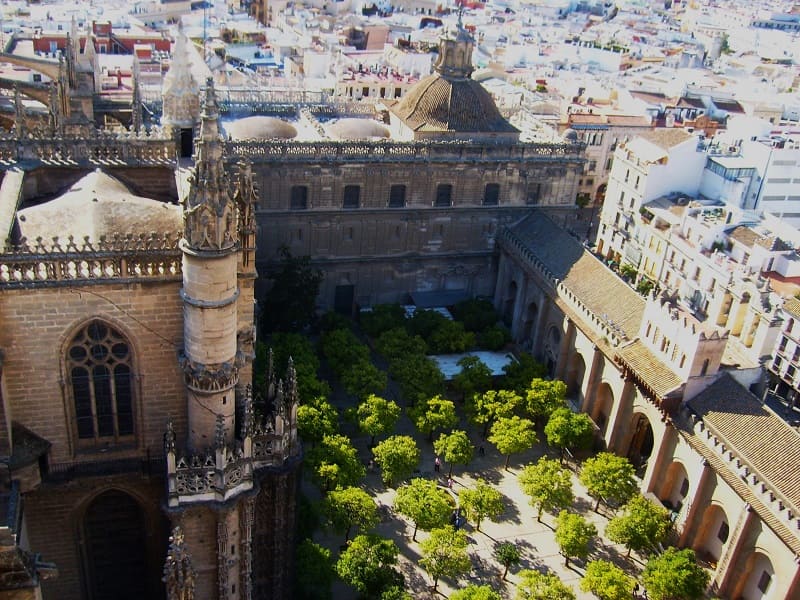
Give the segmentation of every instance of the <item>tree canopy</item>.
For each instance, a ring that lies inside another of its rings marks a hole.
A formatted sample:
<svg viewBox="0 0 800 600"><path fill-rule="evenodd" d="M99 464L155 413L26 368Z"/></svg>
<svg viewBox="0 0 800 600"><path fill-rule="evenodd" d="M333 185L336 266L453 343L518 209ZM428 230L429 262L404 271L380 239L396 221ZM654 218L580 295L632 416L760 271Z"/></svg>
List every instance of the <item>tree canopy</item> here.
<svg viewBox="0 0 800 600"><path fill-rule="evenodd" d="M586 488L590 496L596 500L595 511L599 508L600 501L624 504L636 493L637 487L634 468L628 459L608 452L601 452L596 456L586 460L582 467L579 479Z"/></svg>
<svg viewBox="0 0 800 600"><path fill-rule="evenodd" d="M410 518L414 524L414 531L411 540L416 540L417 529L428 531L446 524L453 508L450 497L446 491L442 489L433 481L421 478L415 478L409 483L399 488L395 500L395 509L400 513Z"/></svg>
<svg viewBox="0 0 800 600"><path fill-rule="evenodd" d="M694 551L690 549L679 550L670 546L664 553L649 560L642 574L642 579L649 596L653 600L698 600L703 597L710 578L709 573L697 564Z"/></svg>
<svg viewBox="0 0 800 600"><path fill-rule="evenodd" d="M309 325L314 319L317 298L323 277L322 271L311 266L310 256L294 257L286 246L279 248L280 262L276 269L266 275L272 282L272 286L263 299L262 306L263 323L269 331L299 331Z"/></svg>
<svg viewBox="0 0 800 600"><path fill-rule="evenodd" d="M456 430L449 433L442 433L434 443L434 450L439 455L449 464L449 471L448 476L452 476L452 473L454 464L468 464L473 457L474 447L466 432L460 430Z"/></svg>
<svg viewBox="0 0 800 600"><path fill-rule="evenodd" d="M466 403L467 414L472 422L478 425L483 425L483 432L484 438L488 429L497 418L512 416L522 402L522 397L512 390L489 390L481 394L475 394L467 398Z"/></svg>
<svg viewBox="0 0 800 600"><path fill-rule="evenodd" d="M337 434L339 425L337 409L324 398L312 398L310 402L299 406L297 412L297 423L298 433L302 439L315 445L321 441L327 435Z"/></svg>
<svg viewBox="0 0 800 600"><path fill-rule="evenodd" d="M462 400L466 400L476 393L482 393L490 389L492 385L492 375L491 371L486 364L481 361L477 356L465 356L459 360L457 364L461 367L460 372L453 378L453 385L462 395Z"/></svg>
<svg viewBox="0 0 800 600"><path fill-rule="evenodd" d="M375 437L392 432L400 416L400 407L394 402L372 394L370 394L357 408L356 414L359 428L362 432L371 436L371 445L374 445Z"/></svg>
<svg viewBox="0 0 800 600"><path fill-rule="evenodd" d="M623 544L628 550L628 556L632 550L642 552L652 549L665 540L670 526L670 515L668 510L655 504L638 493L631 498L624 508L622 514L615 517L608 523L605 532L607 537L613 542Z"/></svg>
<svg viewBox="0 0 800 600"><path fill-rule="evenodd" d="M419 402L414 409L410 412L416 426L421 432L427 434L432 441L434 431L450 429L458 423L458 419L453 402L439 395L437 395L423 402Z"/></svg>
<svg viewBox="0 0 800 600"><path fill-rule="evenodd" d="M299 543L296 550L295 577L294 595L299 600L329 600L331 596L331 589L334 573L330 550L316 543L308 538Z"/></svg>
<svg viewBox="0 0 800 600"><path fill-rule="evenodd" d="M461 507L465 510L467 518L476 524L476 530L480 531L480 526L483 519L488 518L494 521L502 514L505 509L505 505L502 493L487 483L482 479L478 479L474 487L463 490L459 495L460 503Z"/></svg>
<svg viewBox="0 0 800 600"><path fill-rule="evenodd" d="M414 439L409 436L391 436L374 447L372 451L376 462L381 469L381 478L385 485L392 486L397 482L410 476L418 466L420 459L420 451Z"/></svg>
<svg viewBox="0 0 800 600"><path fill-rule="evenodd" d="M544 511L554 513L570 506L574 500L571 476L568 470L564 469L557 460L542 457L536 463L526 466L520 474L519 483L524 493L531 497L531 503L537 510L537 521L541 521L541 516Z"/></svg>
<svg viewBox="0 0 800 600"><path fill-rule="evenodd" d="M563 381L557 380L547 380L539 378L534 378L530 383L525 394L525 407L529 415L536 420L546 421L555 410L559 408L565 407L566 389L566 385Z"/></svg>
<svg viewBox="0 0 800 600"><path fill-rule="evenodd" d="M326 490L334 489L339 486L345 487L355 485L365 474L365 469L358 457L357 451L352 445L348 437L338 434L324 436L320 443L309 451L307 455L307 464L311 470L314 480Z"/></svg>
<svg viewBox="0 0 800 600"><path fill-rule="evenodd" d="M470 584L464 588L454 592L449 596L449 600L502 600L502 597L489 586L487 585L478 585Z"/></svg>
<svg viewBox="0 0 800 600"><path fill-rule="evenodd" d="M520 550L516 544L512 542L506 541L497 544L494 551L494 556L502 566L503 564L504 570L501 579L505 580L509 569L512 566L520 563L522 556Z"/></svg>
<svg viewBox="0 0 800 600"><path fill-rule="evenodd" d="M506 459L504 468L508 468L511 453L512 454L522 452L531 448L536 444L538 440L533 422L515 415L512 417L503 417L498 419L491 428L491 434L488 439L492 443L497 447L501 454L505 455Z"/></svg>
<svg viewBox="0 0 800 600"><path fill-rule="evenodd" d="M585 574L580 583L581 590L591 592L601 600L631 600L635 583L635 580L611 562L603 560L596 560L588 563Z"/></svg>
<svg viewBox="0 0 800 600"><path fill-rule="evenodd" d="M331 491L323 501L323 511L332 529L338 533L345 535L345 542L349 541L349 536L353 526L365 532L378 524L379 518L375 502L369 494L360 488L350 487Z"/></svg>
<svg viewBox="0 0 800 600"><path fill-rule="evenodd" d="M520 583L517 586L516 600L575 600L576 597L572 588L563 583L555 574L545 574L535 570L524 570L519 572Z"/></svg>
<svg viewBox="0 0 800 600"><path fill-rule="evenodd" d="M567 407L558 408L551 414L545 427L545 433L548 444L559 449L563 459L564 449L586 449L591 445L594 428L592 421L586 413L575 413Z"/></svg>
<svg viewBox="0 0 800 600"><path fill-rule="evenodd" d="M526 353L521 353L516 360L509 363L504 367L504 377L502 383L502 387L509 390L512 390L521 396L525 396L533 380L537 378L543 378L546 374L546 369L544 365L538 362L530 355Z"/></svg>
<svg viewBox="0 0 800 600"><path fill-rule="evenodd" d="M394 585L402 588L403 577L395 568L399 549L394 542L376 535L359 535L351 541L346 550L342 552L335 566L336 572L342 580L354 587L368 599L373 600L379 600L383 592Z"/></svg>
<svg viewBox="0 0 800 600"><path fill-rule="evenodd" d="M590 541L598 534L595 526L580 515L563 510L558 515L555 532L555 538L562 554L565 558L565 565L569 565L569 561L571 557L584 558L588 555Z"/></svg>
<svg viewBox="0 0 800 600"><path fill-rule="evenodd" d="M370 394L379 393L386 388L387 380L386 374L383 370L379 369L369 360L355 362L351 365L341 374L340 379L344 388L347 393L360 399L366 398Z"/></svg>
<svg viewBox="0 0 800 600"><path fill-rule="evenodd" d="M429 537L421 543L422 557L419 562L433 579L433 592L437 589L438 582L441 577L456 577L466 573L471 569L471 564L467 550L467 540L466 533L462 530L456 530L450 525L432 530Z"/></svg>

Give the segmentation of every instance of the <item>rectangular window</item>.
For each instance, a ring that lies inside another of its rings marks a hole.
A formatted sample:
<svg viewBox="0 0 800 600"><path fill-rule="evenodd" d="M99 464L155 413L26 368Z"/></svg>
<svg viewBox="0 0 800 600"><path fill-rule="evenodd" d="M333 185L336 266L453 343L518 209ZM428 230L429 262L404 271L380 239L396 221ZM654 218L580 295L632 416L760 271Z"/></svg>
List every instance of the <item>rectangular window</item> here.
<svg viewBox="0 0 800 600"><path fill-rule="evenodd" d="M348 209L357 209L360 205L360 186L356 185L347 185L344 187L343 202L343 208Z"/></svg>
<svg viewBox="0 0 800 600"><path fill-rule="evenodd" d="M758 585L758 589L763 593L767 592L770 586L771 582L771 575L767 571L763 571L759 579Z"/></svg>
<svg viewBox="0 0 800 600"><path fill-rule="evenodd" d="M729 534L729 526L726 521L722 521L719 529L717 535L718 539L723 543L727 541Z"/></svg>
<svg viewBox="0 0 800 600"><path fill-rule="evenodd" d="M438 184L436 192L436 196L434 206L439 207L448 207L452 205L452 184Z"/></svg>
<svg viewBox="0 0 800 600"><path fill-rule="evenodd" d="M405 206L406 186L402 184L397 184L390 187L389 201L388 206L392 208L401 208Z"/></svg>
<svg viewBox="0 0 800 600"><path fill-rule="evenodd" d="M307 186L292 186L290 196L290 210L304 210L308 208L307 204L308 190Z"/></svg>
<svg viewBox="0 0 800 600"><path fill-rule="evenodd" d="M494 183L490 183L485 186L483 205L490 206L495 206L499 204L499 198L500 188L499 184Z"/></svg>
<svg viewBox="0 0 800 600"><path fill-rule="evenodd" d="M541 187L541 183L535 183L528 186L527 201L527 205L535 205L539 204L540 199Z"/></svg>

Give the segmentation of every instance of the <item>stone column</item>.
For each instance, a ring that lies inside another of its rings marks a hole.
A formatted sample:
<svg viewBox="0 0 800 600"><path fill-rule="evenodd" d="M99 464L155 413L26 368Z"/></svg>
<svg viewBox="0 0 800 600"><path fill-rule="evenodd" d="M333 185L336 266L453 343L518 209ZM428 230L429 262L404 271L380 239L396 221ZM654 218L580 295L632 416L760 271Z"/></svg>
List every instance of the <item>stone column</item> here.
<svg viewBox="0 0 800 600"><path fill-rule="evenodd" d="M606 430L606 443L609 450L616 452L621 450L619 446L624 438L629 424L630 412L636 391L635 382L631 377L626 377L622 393L610 411L608 426Z"/></svg>
<svg viewBox="0 0 800 600"><path fill-rule="evenodd" d="M596 391L602 377L603 365L604 363L602 350L596 345L594 347L593 357L587 382L585 394L581 406L581 412L590 413L590 409L594 406Z"/></svg>
<svg viewBox="0 0 800 600"><path fill-rule="evenodd" d="M743 553L748 551L746 547L754 524L758 521L758 517L751 505L747 502L740 512L735 525L718 561L717 570L712 579L712 586L716 586L720 594L724 596L731 593L736 583L736 565Z"/></svg>
<svg viewBox="0 0 800 600"><path fill-rule="evenodd" d="M690 535L692 544L696 535L700 520L707 505L713 490L711 486L713 470L707 460L703 459L701 463L701 467L699 475L693 482L690 478L690 487L687 494L688 504L685 513L685 517L681 526L681 531L678 545L682 547L690 545Z"/></svg>
<svg viewBox="0 0 800 600"><path fill-rule="evenodd" d="M677 439L675 430L667 424L663 436L654 436L657 446L648 461L648 465L642 481L642 489L650 492L654 492L654 480L660 477L664 474L664 463L667 462L672 455Z"/></svg>
<svg viewBox="0 0 800 600"><path fill-rule="evenodd" d="M567 329L566 333L562 339L559 349L558 361L556 367L556 379L564 380L568 372L568 366L570 355L570 350L574 350L574 340L576 332L576 328L574 323L571 319L567 318Z"/></svg>

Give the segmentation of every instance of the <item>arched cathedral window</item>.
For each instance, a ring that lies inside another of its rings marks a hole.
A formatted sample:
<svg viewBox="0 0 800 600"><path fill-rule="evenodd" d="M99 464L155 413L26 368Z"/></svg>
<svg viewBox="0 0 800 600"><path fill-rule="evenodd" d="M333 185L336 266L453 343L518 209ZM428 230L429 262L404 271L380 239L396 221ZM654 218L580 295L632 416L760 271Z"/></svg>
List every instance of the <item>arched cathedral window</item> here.
<svg viewBox="0 0 800 600"><path fill-rule="evenodd" d="M73 339L67 352L67 367L74 406L75 426L79 443L89 445L95 443L112 443L132 440L134 433L134 399L131 350L128 341L117 330L102 321L93 321L80 330Z"/></svg>

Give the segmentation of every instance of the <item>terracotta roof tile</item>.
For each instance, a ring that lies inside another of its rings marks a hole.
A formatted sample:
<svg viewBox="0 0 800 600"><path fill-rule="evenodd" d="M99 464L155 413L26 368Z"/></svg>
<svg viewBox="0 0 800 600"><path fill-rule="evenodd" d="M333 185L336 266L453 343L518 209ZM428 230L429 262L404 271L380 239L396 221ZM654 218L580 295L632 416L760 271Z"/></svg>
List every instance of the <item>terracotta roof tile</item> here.
<svg viewBox="0 0 800 600"><path fill-rule="evenodd" d="M681 377L673 371L649 349L645 345L642 341L638 339L620 348L617 353L617 358L631 369L637 376L642 381L660 398L664 398L679 388L684 383Z"/></svg>
<svg viewBox="0 0 800 600"><path fill-rule="evenodd" d="M705 390L686 403L720 439L764 480L781 493L792 504L795 514L800 513L800 435L783 420L761 404L757 398L728 374L724 374Z"/></svg>
<svg viewBox="0 0 800 600"><path fill-rule="evenodd" d="M534 256L538 259L594 314L618 325L629 339L637 335L644 311L645 300L594 256L584 248L582 244L543 213L536 211L520 222L510 227L511 232L522 241Z"/></svg>
<svg viewBox="0 0 800 600"><path fill-rule="evenodd" d="M800 299L793 297L791 297L784 301L783 310L796 318L800 318Z"/></svg>

